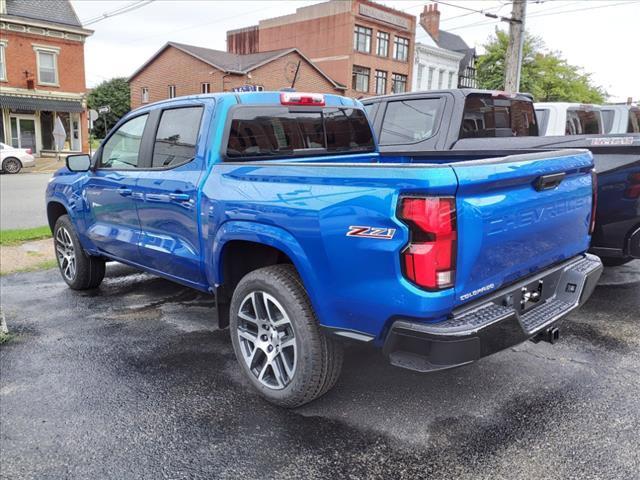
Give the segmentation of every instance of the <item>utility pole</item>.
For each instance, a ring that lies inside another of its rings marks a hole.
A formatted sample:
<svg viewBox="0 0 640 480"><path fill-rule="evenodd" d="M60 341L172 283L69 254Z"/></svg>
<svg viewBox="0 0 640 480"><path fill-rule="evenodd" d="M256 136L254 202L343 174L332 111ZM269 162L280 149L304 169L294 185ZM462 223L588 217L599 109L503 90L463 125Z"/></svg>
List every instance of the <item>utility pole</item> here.
<svg viewBox="0 0 640 480"><path fill-rule="evenodd" d="M505 91L512 93L518 92L520 85L520 81L522 60L523 48L525 33L525 24L526 6L527 0L513 0L512 13L510 21L509 34L509 40L505 63Z"/></svg>

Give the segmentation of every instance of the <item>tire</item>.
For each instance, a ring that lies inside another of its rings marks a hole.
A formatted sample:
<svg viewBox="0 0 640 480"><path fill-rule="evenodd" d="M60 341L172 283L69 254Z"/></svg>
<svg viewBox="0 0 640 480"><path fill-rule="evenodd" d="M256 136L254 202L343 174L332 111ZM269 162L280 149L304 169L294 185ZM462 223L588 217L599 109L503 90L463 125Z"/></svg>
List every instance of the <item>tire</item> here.
<svg viewBox="0 0 640 480"><path fill-rule="evenodd" d="M20 172L22 168L22 164L20 160L14 157L8 157L3 161L2 166L2 171L8 174L16 174Z"/></svg>
<svg viewBox="0 0 640 480"><path fill-rule="evenodd" d="M240 281L235 290L230 304L230 332L234 351L244 373L252 385L267 401L283 407L295 408L318 398L331 389L336 383L341 371L343 356L342 346L322 333L306 292L294 267L290 265L274 265L250 272Z"/></svg>
<svg viewBox="0 0 640 480"><path fill-rule="evenodd" d="M623 257L624 258L616 257L602 257L601 259L603 263L604 266L608 267L612 267L621 266L633 260L633 258L629 258Z"/></svg>
<svg viewBox="0 0 640 480"><path fill-rule="evenodd" d="M71 221L67 215L62 215L55 223L53 239L54 239L54 251L61 275L70 288L76 290L83 290L97 288L101 283L105 274L105 263L104 259L88 255L81 246L74 228Z"/></svg>

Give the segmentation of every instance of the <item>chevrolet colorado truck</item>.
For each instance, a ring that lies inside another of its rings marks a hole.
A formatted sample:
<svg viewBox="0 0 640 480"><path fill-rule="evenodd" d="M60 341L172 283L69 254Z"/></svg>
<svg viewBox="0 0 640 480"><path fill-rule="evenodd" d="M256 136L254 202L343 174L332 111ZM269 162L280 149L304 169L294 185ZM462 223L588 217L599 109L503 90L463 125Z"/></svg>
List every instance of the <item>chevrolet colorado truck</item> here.
<svg viewBox="0 0 640 480"><path fill-rule="evenodd" d="M393 365L425 372L461 366L529 339L553 341L558 337L557 321L589 299L603 268L598 257L587 254L593 220L593 162L589 151L565 150L449 163L444 155L439 160L380 156L363 107L358 101L333 95L267 92L214 94L177 98L143 107L127 114L105 138L92 160L86 155L72 155L49 183L45 200L61 276L72 289L97 288L105 275L105 261L115 260L215 296L218 326L229 327L232 344L242 371L260 394L275 404L293 408L321 396L335 384L341 370L343 342L363 342L382 348Z"/></svg>
<svg viewBox="0 0 640 480"><path fill-rule="evenodd" d="M588 149L593 155L598 184L596 223L591 245L591 252L601 257L606 265L618 265L640 257L640 133L611 134L539 136L538 120L531 97L525 94L512 95L501 92L472 89L455 89L376 97L363 100L379 140L379 148L383 155L394 158L400 155L438 159L446 150L449 160L497 156L502 155L540 152L566 148Z"/></svg>

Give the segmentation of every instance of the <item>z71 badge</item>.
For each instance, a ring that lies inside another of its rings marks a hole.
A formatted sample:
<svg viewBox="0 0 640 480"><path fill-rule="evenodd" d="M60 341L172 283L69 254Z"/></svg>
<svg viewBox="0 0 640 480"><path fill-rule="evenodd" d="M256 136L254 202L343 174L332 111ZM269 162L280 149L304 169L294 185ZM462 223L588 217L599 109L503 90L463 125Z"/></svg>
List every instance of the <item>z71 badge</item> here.
<svg viewBox="0 0 640 480"><path fill-rule="evenodd" d="M353 237L361 237L378 239L389 240L393 238L395 234L396 229L392 228L381 228L361 226L350 226L346 236Z"/></svg>

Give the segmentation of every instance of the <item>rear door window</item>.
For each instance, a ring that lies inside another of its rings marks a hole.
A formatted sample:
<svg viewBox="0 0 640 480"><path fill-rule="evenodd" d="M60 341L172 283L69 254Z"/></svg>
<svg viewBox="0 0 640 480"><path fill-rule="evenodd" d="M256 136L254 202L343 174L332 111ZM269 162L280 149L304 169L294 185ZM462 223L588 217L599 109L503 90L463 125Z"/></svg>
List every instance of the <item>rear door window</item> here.
<svg viewBox="0 0 640 480"><path fill-rule="evenodd" d="M548 109L536 109L535 111L540 135L545 135L547 128L550 113Z"/></svg>
<svg viewBox="0 0 640 480"><path fill-rule="evenodd" d="M415 143L428 139L434 135L439 121L442 102L442 98L428 98L426 99L412 99L392 101L387 104L380 135L380 145Z"/></svg>
<svg viewBox="0 0 640 480"><path fill-rule="evenodd" d="M598 134L603 133L602 121L601 119L600 112L596 110L589 110L570 108L567 112L565 135Z"/></svg>
<svg viewBox="0 0 640 480"><path fill-rule="evenodd" d="M612 131L614 118L615 116L615 111L612 109L602 109L601 112L603 124L604 133L609 133Z"/></svg>
<svg viewBox="0 0 640 480"><path fill-rule="evenodd" d="M483 94L479 95L469 95L466 100L460 134L460 138L476 138L522 136L539 136L538 125L533 105L530 101L506 98L500 98L489 95Z"/></svg>
<svg viewBox="0 0 640 480"><path fill-rule="evenodd" d="M203 108L199 106L163 110L154 141L152 168L171 168L188 162L195 156L196 146L202 115Z"/></svg>
<svg viewBox="0 0 640 480"><path fill-rule="evenodd" d="M375 147L370 126L363 111L359 109L347 108L328 108L310 111L290 109L283 107L241 107L232 111L226 155L228 159L233 161L258 158L272 158L286 156L299 156L337 152L345 152L374 151Z"/></svg>
<svg viewBox="0 0 640 480"><path fill-rule="evenodd" d="M640 133L640 108L631 108L629 111L629 115L627 133Z"/></svg>

